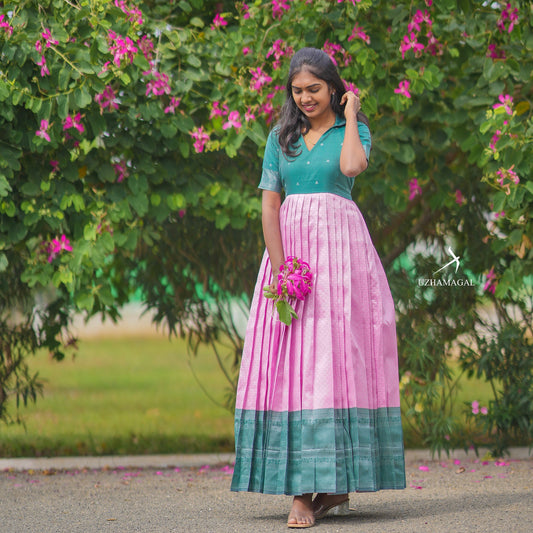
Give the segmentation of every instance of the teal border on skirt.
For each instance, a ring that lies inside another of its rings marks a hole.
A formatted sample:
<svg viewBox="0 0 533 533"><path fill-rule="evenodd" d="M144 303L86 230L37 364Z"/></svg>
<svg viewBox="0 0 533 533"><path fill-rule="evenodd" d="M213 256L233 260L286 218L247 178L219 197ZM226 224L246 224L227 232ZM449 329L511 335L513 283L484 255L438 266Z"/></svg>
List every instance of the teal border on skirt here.
<svg viewBox="0 0 533 533"><path fill-rule="evenodd" d="M236 410L235 425L236 460L231 490L277 494L331 493L340 494L358 491L362 492L405 488L405 462L400 407L372 409L359 408L310 410L287 412Z"/></svg>

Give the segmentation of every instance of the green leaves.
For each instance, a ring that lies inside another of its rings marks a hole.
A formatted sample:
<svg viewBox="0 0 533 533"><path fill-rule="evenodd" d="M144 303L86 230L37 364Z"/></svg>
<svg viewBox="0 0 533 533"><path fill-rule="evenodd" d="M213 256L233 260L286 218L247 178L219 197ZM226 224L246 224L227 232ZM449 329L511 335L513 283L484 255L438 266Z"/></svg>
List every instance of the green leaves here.
<svg viewBox="0 0 533 533"><path fill-rule="evenodd" d="M44 3L30 0L13 9L13 36L0 32L0 229L4 248L0 249L0 272L19 272L20 301L33 296L30 288L54 284L64 306L95 312L115 312L130 292L132 280L142 269L151 305L172 324L195 302L188 275L194 270L204 287L212 282L241 292L252 283L255 256L261 253L259 177L262 152L284 98L290 55L303 46L323 47L327 39L342 78L359 88L374 140L369 169L355 179L354 196L366 216L378 250L388 268L399 255L423 248L430 255L451 244L462 250L466 268L482 280L493 266L497 283L495 294L481 291L471 298L440 298L431 306L406 282L393 289L398 304L402 353L406 353L414 319L428 339L438 338L438 350L425 343L427 368L443 368L447 349L458 335L447 328L447 312L467 317L493 297L500 300L498 309L522 306L518 295L531 268L533 135L530 87L533 64L530 13L520 9L520 21L512 32L498 32L497 24L505 5L493 4L473 10L468 2L452 0L417 6L405 1L387 2L292 2L275 20L270 2L259 0L248 7L252 16L244 19L240 4L225 15L227 26L212 29L212 5L199 0L142 4L144 24L136 26L114 2ZM47 245L65 234L74 247L48 262ZM512 168L520 180L505 190L496 172ZM425 48L403 52L399 49L412 32ZM444 443L443 431L454 425L446 417L429 438ZM410 98L394 93L401 81L409 81ZM504 106L492 108L506 95L513 98L510 115ZM46 27L58 43L47 48L42 35ZM173 280L172 298L160 287L162 279ZM34 135L45 119L50 140ZM128 51L112 35L132 42L138 51ZM242 248L250 258L244 267L235 252ZM411 198L410 184L416 179L422 191ZM430 382L424 392L435 397L437 386ZM81 128L64 127L76 116ZM369 36L370 44L363 41L355 26ZM40 72L43 56L50 74ZM190 134L205 135L202 145ZM259 67L265 83L257 83ZM425 350L413 350L421 359ZM432 379L427 371L420 379Z"/></svg>
<svg viewBox="0 0 533 533"><path fill-rule="evenodd" d="M297 314L288 302L283 300L276 302L275 306L278 313L279 319L281 322L288 326L291 326L292 319L298 319Z"/></svg>

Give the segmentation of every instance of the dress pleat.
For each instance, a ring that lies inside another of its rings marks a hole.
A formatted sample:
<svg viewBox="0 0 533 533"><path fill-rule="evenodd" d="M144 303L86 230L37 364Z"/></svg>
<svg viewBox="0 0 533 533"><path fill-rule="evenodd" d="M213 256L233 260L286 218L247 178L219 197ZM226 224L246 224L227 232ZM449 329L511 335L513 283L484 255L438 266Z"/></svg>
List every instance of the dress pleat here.
<svg viewBox="0 0 533 533"><path fill-rule="evenodd" d="M353 201L330 193L288 195L280 209L280 224L285 256L296 256L309 263L314 276L312 291L303 302L297 301L294 307L299 318L288 327L278 320L272 301L264 297L262 288L273 280L267 252L263 257L252 302L246 334L237 393L235 425L236 460L232 489L277 494L301 494L311 492L343 493L357 491L372 491L405 487L403 444L400 410L394 306L384 271L370 238L364 219Z"/></svg>

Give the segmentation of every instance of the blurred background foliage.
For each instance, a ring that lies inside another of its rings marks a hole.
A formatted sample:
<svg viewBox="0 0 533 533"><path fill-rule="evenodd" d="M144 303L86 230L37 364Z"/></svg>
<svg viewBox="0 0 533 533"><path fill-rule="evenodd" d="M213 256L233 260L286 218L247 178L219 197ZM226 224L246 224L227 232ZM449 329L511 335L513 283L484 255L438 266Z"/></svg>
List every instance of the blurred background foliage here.
<svg viewBox="0 0 533 533"><path fill-rule="evenodd" d="M235 322L245 312L262 252L258 183L265 140L282 102L290 54L304 45L324 48L338 65L342 78L359 92L371 125L373 145L369 170L357 178L352 196L361 208L388 273L397 308L404 418L423 445L437 452L486 443L499 455L514 443L531 443L533 433L532 276L532 117L533 17L531 2L399 1L346 0L223 2L203 1L26 0L0 3L0 419L17 420L19 403L35 399L41 385L27 357L42 346L60 360L72 339L67 330L74 312L118 319L121 307L137 292L172 334L188 338L190 351L223 340L228 350L215 352L228 379L230 409L242 344L242 330ZM471 406L476 397L457 410L457 384L462 374L475 375L491 383L495 395L484 414ZM450 248L460 259L460 266L435 273L451 259Z"/></svg>

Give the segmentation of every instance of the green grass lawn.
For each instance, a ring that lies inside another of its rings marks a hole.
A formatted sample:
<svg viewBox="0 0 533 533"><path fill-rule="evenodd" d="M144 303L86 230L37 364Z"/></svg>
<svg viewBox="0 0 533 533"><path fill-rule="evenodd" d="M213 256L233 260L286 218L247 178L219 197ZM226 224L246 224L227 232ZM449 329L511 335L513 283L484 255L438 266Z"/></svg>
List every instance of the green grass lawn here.
<svg viewBox="0 0 533 533"><path fill-rule="evenodd" d="M60 362L53 361L43 352L30 361L32 371L37 371L45 381L44 396L37 399L37 404L21 409L27 427L0 425L0 456L34 456L90 454L196 453L200 452L229 451L233 450L233 418L228 411L214 404L205 394L195 380L191 370L185 344L182 340L169 341L166 337L144 338L84 339L76 356ZM195 373L213 397L223 402L226 385L213 357L205 351L191 361Z"/></svg>
<svg viewBox="0 0 533 533"><path fill-rule="evenodd" d="M195 373L212 396L222 403L226 392L226 383L213 355L206 349L190 361L184 341L153 336L145 338L84 339L75 358L68 357L62 362L52 361L46 353L40 353L30 361L31 369L38 372L45 381L44 396L38 398L37 403L21 410L26 427L0 425L0 457L27 456L82 455L168 453L189 453L233 451L233 419L230 413L210 400L195 380L189 362L193 367ZM457 409L463 409L463 402L477 401L486 406L493 393L487 383L463 378L457 400ZM406 425L406 444L410 447L419 447L415 435L411 435Z"/></svg>

